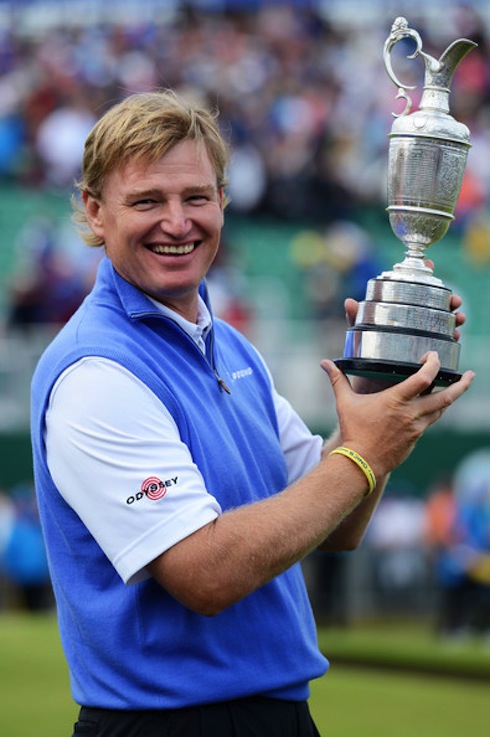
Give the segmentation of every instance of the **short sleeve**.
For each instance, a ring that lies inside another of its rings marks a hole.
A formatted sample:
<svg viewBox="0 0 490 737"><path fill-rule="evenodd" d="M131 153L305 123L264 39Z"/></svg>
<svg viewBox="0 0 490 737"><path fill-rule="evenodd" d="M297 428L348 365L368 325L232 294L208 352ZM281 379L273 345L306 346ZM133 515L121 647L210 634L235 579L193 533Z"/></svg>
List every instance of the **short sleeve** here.
<svg viewBox="0 0 490 737"><path fill-rule="evenodd" d="M86 357L64 371L53 388L46 416L47 463L57 488L68 504L73 508L126 583L134 583L149 576L144 567L159 555L221 514L220 505L206 488L202 476L187 447L180 438L177 426L166 408L150 389L121 365L104 358Z"/></svg>

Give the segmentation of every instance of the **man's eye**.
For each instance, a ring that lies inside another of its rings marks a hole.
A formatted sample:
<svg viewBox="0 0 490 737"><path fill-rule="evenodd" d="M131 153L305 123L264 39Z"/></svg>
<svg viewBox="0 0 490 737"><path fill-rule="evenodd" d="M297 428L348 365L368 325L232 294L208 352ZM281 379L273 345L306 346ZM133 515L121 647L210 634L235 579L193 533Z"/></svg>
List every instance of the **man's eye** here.
<svg viewBox="0 0 490 737"><path fill-rule="evenodd" d="M133 205L135 207L141 208L154 206L153 205L155 204L155 200L147 198L143 199L141 199L134 202Z"/></svg>
<svg viewBox="0 0 490 737"><path fill-rule="evenodd" d="M204 203L208 201L208 197L206 195L200 194L194 194L196 195L191 195L186 199L190 202L197 204Z"/></svg>

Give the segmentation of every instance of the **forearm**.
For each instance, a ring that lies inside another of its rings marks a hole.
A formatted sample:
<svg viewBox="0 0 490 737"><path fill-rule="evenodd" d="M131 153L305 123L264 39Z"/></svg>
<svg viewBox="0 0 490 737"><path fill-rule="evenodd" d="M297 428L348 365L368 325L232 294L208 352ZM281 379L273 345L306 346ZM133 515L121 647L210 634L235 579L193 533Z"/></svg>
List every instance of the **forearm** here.
<svg viewBox="0 0 490 737"><path fill-rule="evenodd" d="M359 503L366 491L366 480L355 465L340 456L332 456L322 462L307 476L281 493L266 500L228 511L211 523L168 550L149 565L150 573L180 602L201 614L212 615L218 613L280 574L320 545Z"/></svg>
<svg viewBox="0 0 490 737"><path fill-rule="evenodd" d="M321 552L339 552L353 550L359 546L363 538L369 523L381 498L389 478L389 474L377 479L376 487L372 494L363 500L353 509L318 547ZM332 450L342 444L340 432L338 428L326 439L322 452L322 458L326 459Z"/></svg>
<svg viewBox="0 0 490 737"><path fill-rule="evenodd" d="M318 551L330 553L356 550L361 543L370 521L382 496L387 483L389 479L389 474L377 480L375 491L365 499L363 499L351 513L345 516L341 522L323 542L318 547Z"/></svg>

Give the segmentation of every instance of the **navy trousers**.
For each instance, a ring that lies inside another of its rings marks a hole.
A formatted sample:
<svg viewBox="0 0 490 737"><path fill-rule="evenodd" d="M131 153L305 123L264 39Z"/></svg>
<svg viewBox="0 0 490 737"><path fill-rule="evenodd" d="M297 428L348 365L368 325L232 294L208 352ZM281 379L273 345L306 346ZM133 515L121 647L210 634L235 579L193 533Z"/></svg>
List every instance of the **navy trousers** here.
<svg viewBox="0 0 490 737"><path fill-rule="evenodd" d="M285 701L261 697L254 697L213 704L172 710L126 711L82 707L72 737L273 737L321 737L312 719L307 702Z"/></svg>

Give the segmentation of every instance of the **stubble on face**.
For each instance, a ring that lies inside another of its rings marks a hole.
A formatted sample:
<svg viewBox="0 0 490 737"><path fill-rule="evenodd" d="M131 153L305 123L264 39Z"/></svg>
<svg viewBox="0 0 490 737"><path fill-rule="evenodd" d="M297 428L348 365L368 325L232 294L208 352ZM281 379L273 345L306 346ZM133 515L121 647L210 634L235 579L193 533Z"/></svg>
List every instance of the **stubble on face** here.
<svg viewBox="0 0 490 737"><path fill-rule="evenodd" d="M122 168L109 173L104 188L103 199L98 203L96 217L91 226L97 228L105 243L106 252L119 274L139 289L191 320L196 320L198 287L211 265L218 251L223 218L223 192L216 187L216 175L206 150L194 141L185 141L178 144L160 159L154 162L132 160Z"/></svg>

